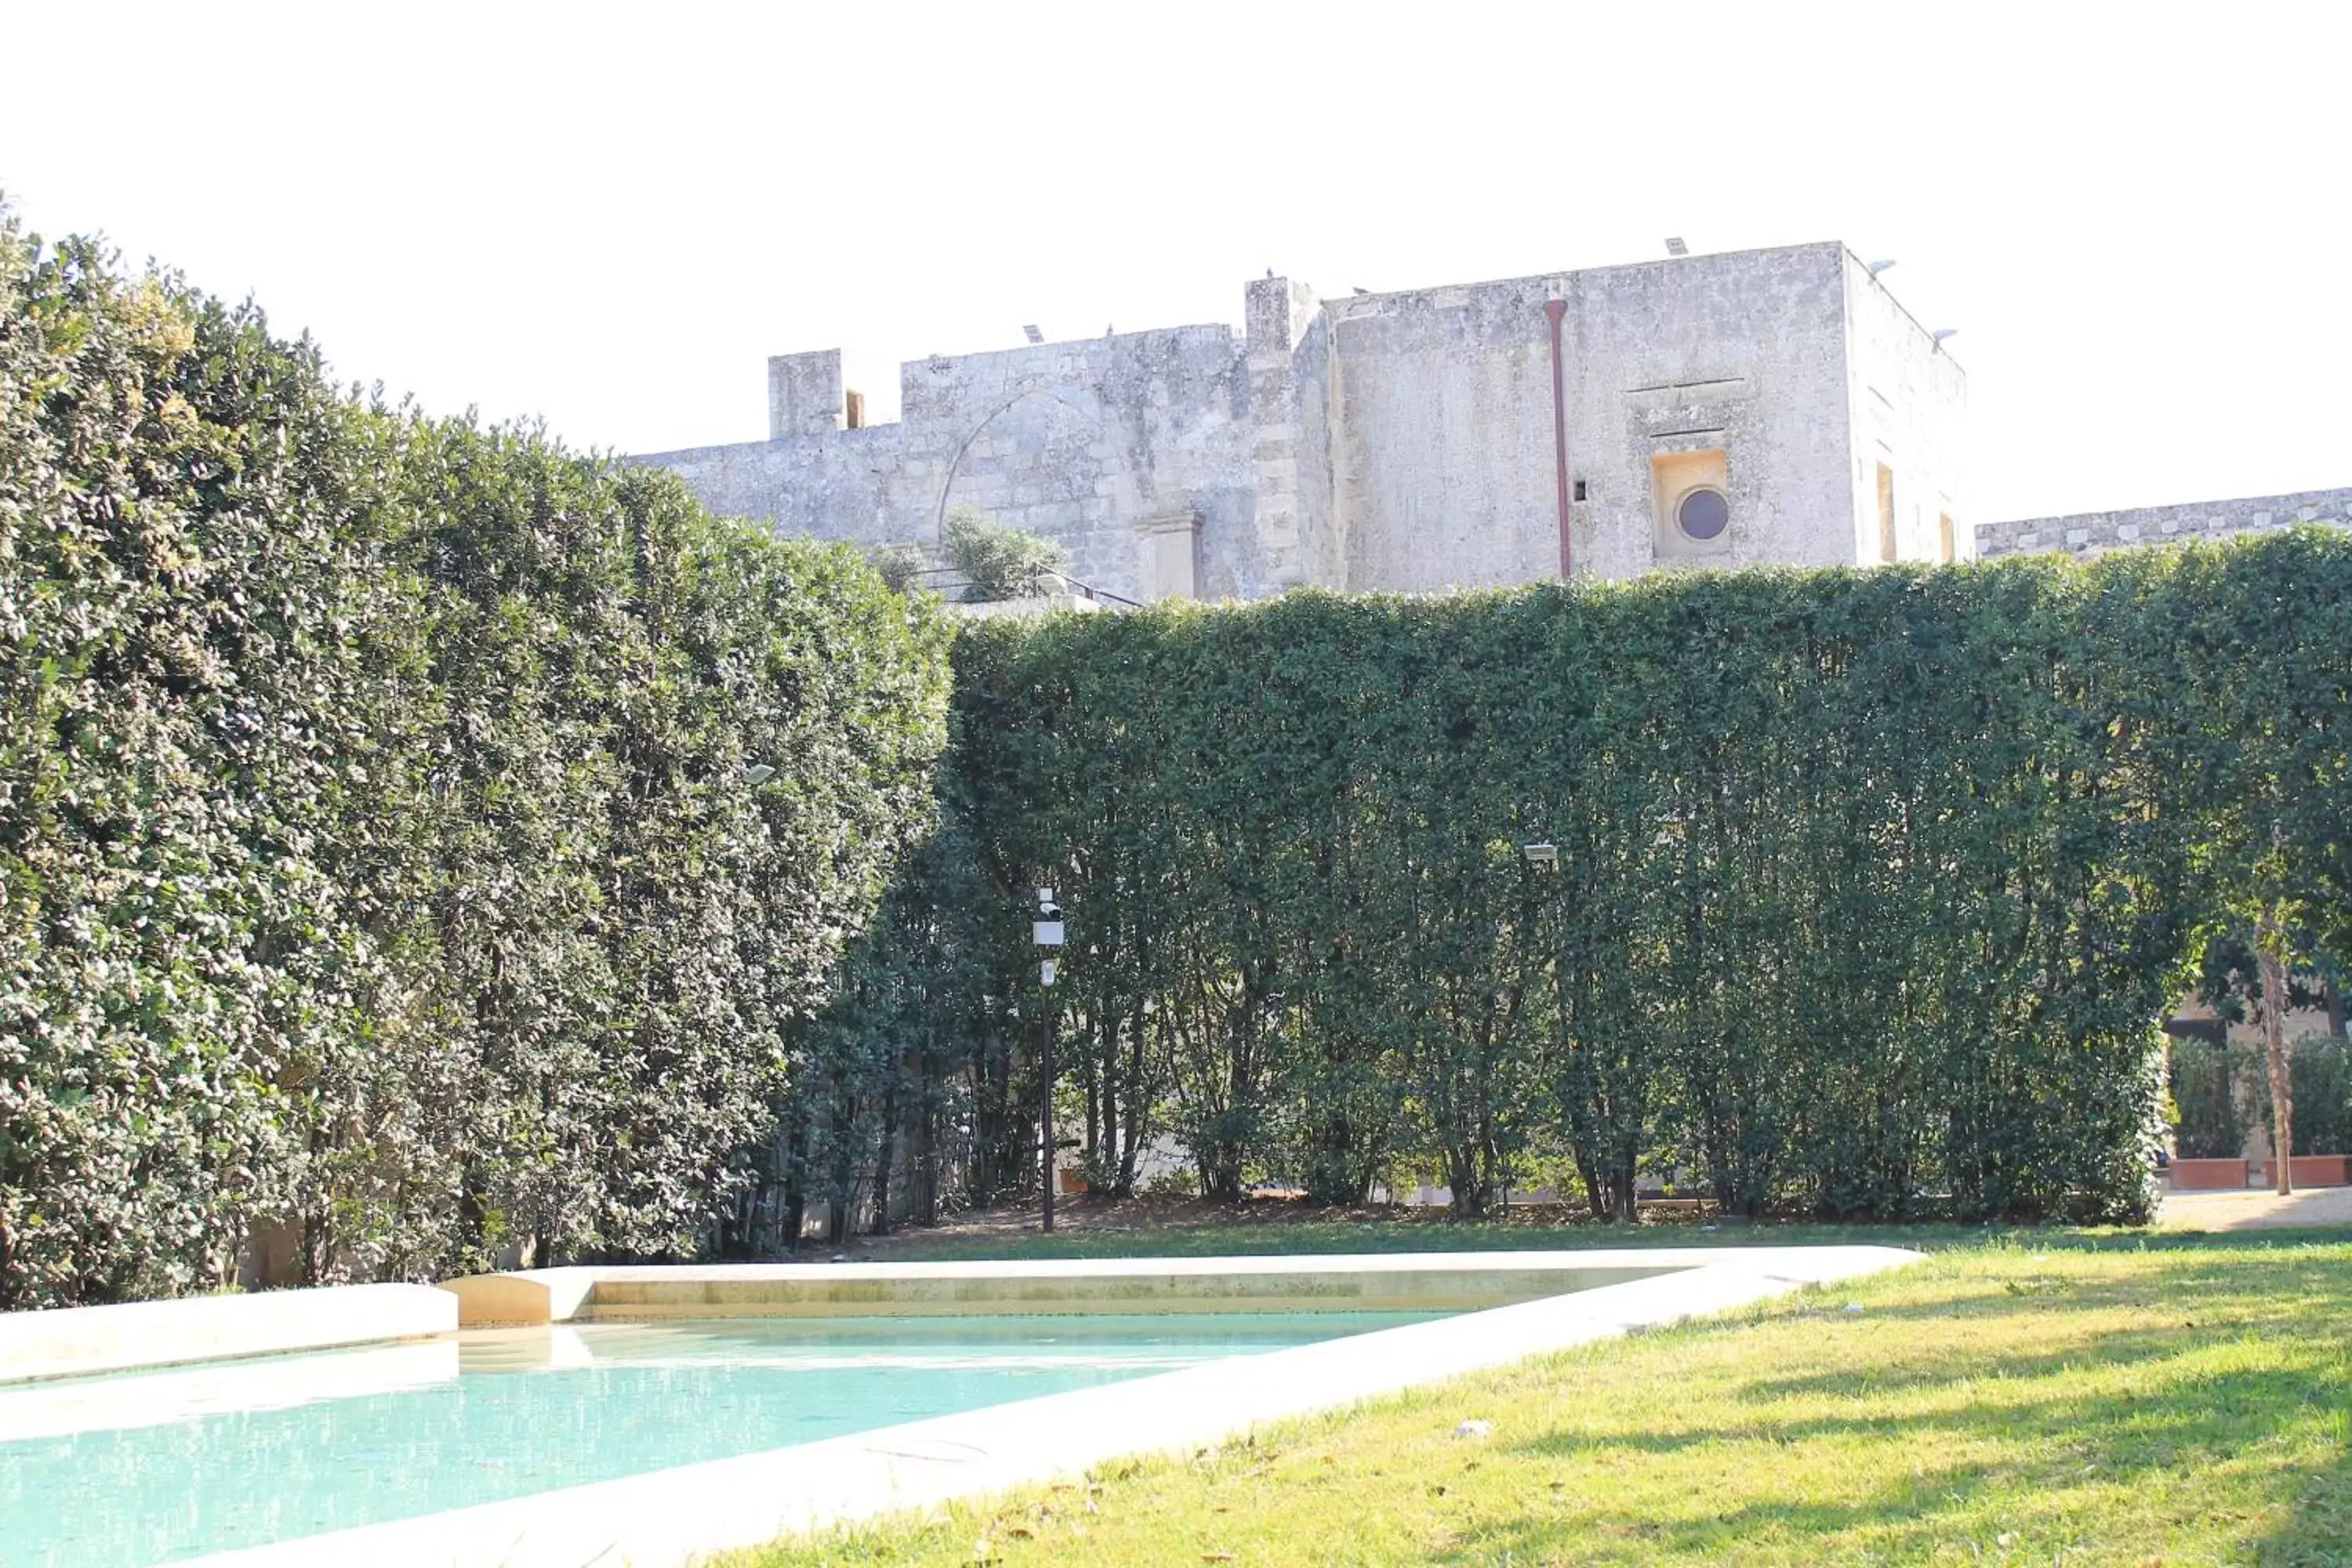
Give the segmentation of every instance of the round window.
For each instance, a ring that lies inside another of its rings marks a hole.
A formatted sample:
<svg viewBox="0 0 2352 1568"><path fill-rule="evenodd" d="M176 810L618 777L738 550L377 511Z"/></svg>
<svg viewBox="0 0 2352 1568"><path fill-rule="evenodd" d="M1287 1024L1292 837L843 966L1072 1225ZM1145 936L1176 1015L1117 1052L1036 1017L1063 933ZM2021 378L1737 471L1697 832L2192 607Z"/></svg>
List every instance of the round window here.
<svg viewBox="0 0 2352 1568"><path fill-rule="evenodd" d="M1694 541L1713 541L1723 533L1728 523L1728 507L1726 496L1718 489L1703 487L1687 491L1678 501L1675 511L1677 524L1684 534Z"/></svg>

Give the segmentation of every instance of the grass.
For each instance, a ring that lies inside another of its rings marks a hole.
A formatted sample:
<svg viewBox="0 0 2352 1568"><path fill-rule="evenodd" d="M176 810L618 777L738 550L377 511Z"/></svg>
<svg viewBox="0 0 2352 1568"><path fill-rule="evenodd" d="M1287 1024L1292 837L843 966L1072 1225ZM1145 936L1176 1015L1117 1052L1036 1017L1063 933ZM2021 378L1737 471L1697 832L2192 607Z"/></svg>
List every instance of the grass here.
<svg viewBox="0 0 2352 1568"><path fill-rule="evenodd" d="M1662 1563L2275 1564L2286 1568L2352 1563L2352 1232L2217 1236L1862 1232L1936 1250L1916 1268L1727 1317L1546 1358L1337 1414L1285 1424L1191 1456L1122 1461L1075 1481L730 1557L730 1568L899 1563L1449 1564ZM1753 1236L1757 1240L1829 1240L1810 1227ZM1471 1417L1493 1424L1483 1439L1453 1436ZM1700 1241L1672 1230L1641 1239Z"/></svg>

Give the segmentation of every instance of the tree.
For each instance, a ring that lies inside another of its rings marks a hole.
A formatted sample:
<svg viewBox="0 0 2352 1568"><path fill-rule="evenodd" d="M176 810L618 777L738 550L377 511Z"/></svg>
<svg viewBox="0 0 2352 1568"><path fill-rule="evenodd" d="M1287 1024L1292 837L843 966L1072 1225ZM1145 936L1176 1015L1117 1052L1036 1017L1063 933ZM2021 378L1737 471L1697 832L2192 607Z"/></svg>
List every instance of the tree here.
<svg viewBox="0 0 2352 1568"><path fill-rule="evenodd" d="M986 601L1034 595L1045 592L1045 579L1061 573L1068 564L1067 552L1058 543L1010 526L992 522L973 508L959 507L948 511L942 526L942 552L949 564L969 579L975 597Z"/></svg>

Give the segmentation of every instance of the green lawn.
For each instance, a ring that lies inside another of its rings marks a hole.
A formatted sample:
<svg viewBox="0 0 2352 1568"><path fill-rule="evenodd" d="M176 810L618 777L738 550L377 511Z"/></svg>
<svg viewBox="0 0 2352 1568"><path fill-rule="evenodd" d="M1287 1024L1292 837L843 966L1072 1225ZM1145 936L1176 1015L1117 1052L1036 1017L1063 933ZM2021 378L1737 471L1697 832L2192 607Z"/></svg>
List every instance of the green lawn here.
<svg viewBox="0 0 2352 1568"><path fill-rule="evenodd" d="M1547 1358L1324 1417L1296 1421L1193 1456L1120 1463L1070 1483L728 1559L730 1568L851 1563L1391 1564L1696 1563L2352 1564L2352 1233L2170 1237L2033 1231L1997 1236L1877 1231L1870 1238L1937 1248L1924 1265L1694 1325ZM1457 1422L1490 1420L1490 1437L1455 1438ZM1755 1239L1826 1240L1811 1229Z"/></svg>

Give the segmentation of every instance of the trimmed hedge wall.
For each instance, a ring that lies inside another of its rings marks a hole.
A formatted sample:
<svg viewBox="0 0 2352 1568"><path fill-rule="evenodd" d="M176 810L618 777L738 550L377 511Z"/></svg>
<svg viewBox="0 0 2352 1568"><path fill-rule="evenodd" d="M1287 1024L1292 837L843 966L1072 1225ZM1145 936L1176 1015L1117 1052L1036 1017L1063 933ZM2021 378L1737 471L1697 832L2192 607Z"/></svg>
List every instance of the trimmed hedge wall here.
<svg viewBox="0 0 2352 1568"><path fill-rule="evenodd" d="M708 520L672 478L571 455L535 434L428 418L335 388L312 351L165 278L126 278L88 243L41 247L0 216L0 1308L165 1293L223 1282L257 1246L303 1279L427 1277L504 1260L771 1252L828 1206L835 1235L1034 1183L1038 1100L1050 1087L1099 1189L1131 1192L1171 1145L1212 1196L1273 1180L1337 1201L1433 1175L1474 1215L1512 1189L1555 1183L1612 1216L1662 1185L1750 1215L2130 1217L2142 1212L2163 1093L2154 1026L2210 932L2281 924L2312 953L2352 951L2352 539L2305 531L2248 544L1964 568L1695 574L1420 599L1298 594L1270 604L971 624L952 643L930 601L898 597L856 555ZM1063 984L1039 992L1026 921L1040 883L1068 908ZM1047 1026L1059 1041L1051 1087L1034 1047Z"/></svg>
<svg viewBox="0 0 2352 1568"><path fill-rule="evenodd" d="M541 437L373 405L331 385L314 352L164 278L125 278L89 243L39 247L0 211L0 1307L40 1306L199 1289L230 1279L255 1235L300 1279L432 1277L511 1258L698 1251L748 1181L793 1047L903 847L927 821L946 697L945 630L931 610L892 595L856 556L709 521L673 479L570 455Z"/></svg>
<svg viewBox="0 0 2352 1568"><path fill-rule="evenodd" d="M2189 983L2205 936L2274 900L2308 940L2345 952L2352 698L2352 540L2303 531L2254 544L1962 568L1657 575L1630 584L1413 599L1296 594L1274 603L973 626L959 638L953 794L971 878L990 888L982 965L901 977L931 1040L910 1097L971 1131L961 1176L983 1193L1019 1179L1034 1158L1035 988L1023 910L1033 883L1060 891L1071 936L1055 1007L1064 1127L1076 1126L1097 1185L1131 1191L1141 1152L1171 1134L1212 1196L1268 1180L1339 1201L1427 1174L1475 1215L1508 1189L1554 1181L1606 1215L1661 1185L1711 1195L1733 1212L1836 1217L2140 1215L2162 1116L2156 1021ZM824 1120L869 1136L848 1092ZM1520 846L1555 843L1557 871L1529 866Z"/></svg>

